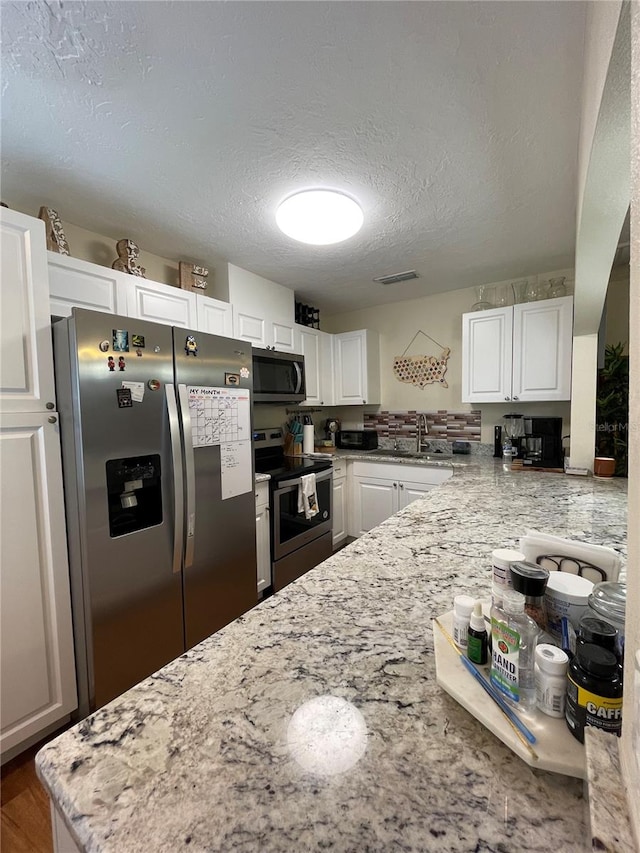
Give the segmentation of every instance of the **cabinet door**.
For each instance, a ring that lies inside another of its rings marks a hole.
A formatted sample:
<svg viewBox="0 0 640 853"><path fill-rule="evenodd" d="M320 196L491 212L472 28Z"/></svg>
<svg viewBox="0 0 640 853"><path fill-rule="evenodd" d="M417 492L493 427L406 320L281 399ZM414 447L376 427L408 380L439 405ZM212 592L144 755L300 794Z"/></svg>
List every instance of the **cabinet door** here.
<svg viewBox="0 0 640 853"><path fill-rule="evenodd" d="M127 314L126 292L128 284L121 273L98 265L52 252L47 252L50 293L50 312L52 316L65 317L70 315L73 307L78 307L120 315Z"/></svg>
<svg viewBox="0 0 640 853"><path fill-rule="evenodd" d="M401 509L418 499L423 497L427 492L436 487L434 484L427 484L420 482L404 481L400 481L398 485L399 491L399 509Z"/></svg>
<svg viewBox="0 0 640 853"><path fill-rule="evenodd" d="M569 400L571 396L571 368L573 309L573 298L570 296L514 306L513 351L513 400L532 401Z"/></svg>
<svg viewBox="0 0 640 853"><path fill-rule="evenodd" d="M334 335L335 399L335 405L362 404L366 401L366 360L365 343L362 330L357 332Z"/></svg>
<svg viewBox="0 0 640 853"><path fill-rule="evenodd" d="M333 487L333 523L332 527L333 537L333 547L335 548L342 543L347 536L347 520L346 511L347 507L346 496L346 478L338 480L334 480Z"/></svg>
<svg viewBox="0 0 640 853"><path fill-rule="evenodd" d="M254 346L260 348L264 348L268 345L267 336L267 325L265 319L244 310L233 305L233 337L250 342Z"/></svg>
<svg viewBox="0 0 640 853"><path fill-rule="evenodd" d="M513 308L508 307L463 314L462 353L463 357L462 378L462 401L476 403L509 401L511 397Z"/></svg>
<svg viewBox="0 0 640 853"><path fill-rule="evenodd" d="M205 296L200 294L196 294L197 318L197 326L198 330L208 333L228 337L233 337L233 325L232 306L228 303Z"/></svg>
<svg viewBox="0 0 640 853"><path fill-rule="evenodd" d="M197 328L196 294L174 287L151 281L134 276L127 276L132 280L127 292L127 316L191 329Z"/></svg>
<svg viewBox="0 0 640 853"><path fill-rule="evenodd" d="M369 478L353 477L353 529L350 535L359 536L377 526L396 512L398 508L398 480L380 480Z"/></svg>
<svg viewBox="0 0 640 853"><path fill-rule="evenodd" d="M321 346L320 331L297 325L295 329L295 351L303 355L305 362L305 376L307 396L304 405L323 405L321 367Z"/></svg>
<svg viewBox="0 0 640 853"><path fill-rule="evenodd" d="M269 511L268 505L261 504L257 504L256 511L256 534L257 556L257 589L259 596L272 583L271 578L271 573Z"/></svg>
<svg viewBox="0 0 640 853"><path fill-rule="evenodd" d="M48 403L55 409L53 362L50 323L47 260L44 222L11 210L1 209L0 220L0 284L2 291L0 318L0 395L3 412L21 412L42 411Z"/></svg>
<svg viewBox="0 0 640 853"><path fill-rule="evenodd" d="M267 324L267 330L268 344L273 347L278 351L285 352L296 352L294 344L294 324L280 320L270 319Z"/></svg>
<svg viewBox="0 0 640 853"><path fill-rule="evenodd" d="M0 465L2 472L0 511L1 705L1 752L12 750L66 718L77 706L68 566L57 412L27 414L3 414L0 418Z"/></svg>
<svg viewBox="0 0 640 853"><path fill-rule="evenodd" d="M333 335L334 353L334 405L359 405L380 403L379 338L377 334L366 329Z"/></svg>

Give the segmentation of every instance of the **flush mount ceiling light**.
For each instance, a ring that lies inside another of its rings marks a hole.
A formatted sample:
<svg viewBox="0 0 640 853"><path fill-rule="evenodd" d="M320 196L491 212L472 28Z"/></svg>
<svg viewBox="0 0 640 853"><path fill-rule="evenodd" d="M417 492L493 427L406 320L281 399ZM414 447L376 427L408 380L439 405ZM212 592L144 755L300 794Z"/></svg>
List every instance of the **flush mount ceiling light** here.
<svg viewBox="0 0 640 853"><path fill-rule="evenodd" d="M304 243L316 245L327 245L341 242L355 235L361 228L364 218L362 210L357 202L341 192L330 190L306 190L290 196L279 205L276 214L277 225L287 236Z"/></svg>

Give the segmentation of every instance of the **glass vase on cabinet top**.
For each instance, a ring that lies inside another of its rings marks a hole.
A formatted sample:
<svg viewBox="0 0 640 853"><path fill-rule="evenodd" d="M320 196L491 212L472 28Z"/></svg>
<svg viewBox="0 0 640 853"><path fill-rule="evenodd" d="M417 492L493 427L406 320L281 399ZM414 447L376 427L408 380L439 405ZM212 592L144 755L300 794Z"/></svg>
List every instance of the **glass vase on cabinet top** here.
<svg viewBox="0 0 640 853"><path fill-rule="evenodd" d="M549 294L551 298L558 298L567 295L567 289L565 283L567 277L561 276L562 277L551 278L549 281Z"/></svg>
<svg viewBox="0 0 640 853"><path fill-rule="evenodd" d="M480 285L475 288L476 290L477 301L472 306L471 311L480 311L489 309L494 307L494 304L492 300L493 294L493 289L487 285Z"/></svg>
<svg viewBox="0 0 640 853"><path fill-rule="evenodd" d="M527 279L513 281L510 285L513 297L513 305L525 302L525 296L527 287L529 283Z"/></svg>

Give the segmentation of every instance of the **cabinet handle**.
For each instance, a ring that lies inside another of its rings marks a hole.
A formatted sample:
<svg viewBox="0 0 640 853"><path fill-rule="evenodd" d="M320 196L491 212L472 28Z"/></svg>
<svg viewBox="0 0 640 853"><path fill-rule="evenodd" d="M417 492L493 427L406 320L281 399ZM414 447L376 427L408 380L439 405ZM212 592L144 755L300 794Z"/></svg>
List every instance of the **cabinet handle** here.
<svg viewBox="0 0 640 853"><path fill-rule="evenodd" d="M519 397L514 395L513 400L515 401L519 400Z"/></svg>
<svg viewBox="0 0 640 853"><path fill-rule="evenodd" d="M396 489L398 484L394 482L393 485L394 489L395 487Z"/></svg>
<svg viewBox="0 0 640 853"><path fill-rule="evenodd" d="M400 489L404 489L404 484L402 483L400 483Z"/></svg>
<svg viewBox="0 0 640 853"><path fill-rule="evenodd" d="M509 401L510 399L510 397L509 396L505 396L505 401Z"/></svg>
<svg viewBox="0 0 640 853"><path fill-rule="evenodd" d="M49 424L53 424L57 423L57 419L55 416L50 416L48 419Z"/></svg>

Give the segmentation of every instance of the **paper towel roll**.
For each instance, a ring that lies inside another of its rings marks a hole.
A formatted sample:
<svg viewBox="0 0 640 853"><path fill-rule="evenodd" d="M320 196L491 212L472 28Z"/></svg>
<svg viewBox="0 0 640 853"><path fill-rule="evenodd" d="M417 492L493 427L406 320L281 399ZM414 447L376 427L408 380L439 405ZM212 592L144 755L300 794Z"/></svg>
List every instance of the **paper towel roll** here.
<svg viewBox="0 0 640 853"><path fill-rule="evenodd" d="M303 453L313 453L315 444L314 433L314 425L303 425Z"/></svg>

